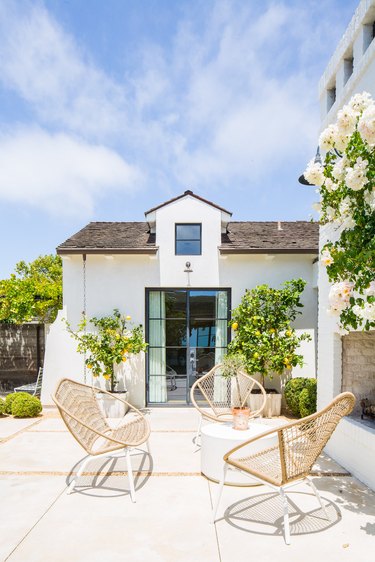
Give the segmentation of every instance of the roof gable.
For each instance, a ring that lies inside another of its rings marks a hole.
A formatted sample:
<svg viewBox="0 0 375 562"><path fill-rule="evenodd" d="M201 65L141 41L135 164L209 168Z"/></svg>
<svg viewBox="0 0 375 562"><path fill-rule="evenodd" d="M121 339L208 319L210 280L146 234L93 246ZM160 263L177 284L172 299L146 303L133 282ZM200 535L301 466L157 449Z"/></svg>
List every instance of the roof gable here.
<svg viewBox="0 0 375 562"><path fill-rule="evenodd" d="M149 215L149 214L154 212L159 209L183 198L188 197L192 197L219 210L231 216L232 213L223 208L216 204L195 194L190 190L186 190L184 193L165 202L145 212L145 216Z"/></svg>

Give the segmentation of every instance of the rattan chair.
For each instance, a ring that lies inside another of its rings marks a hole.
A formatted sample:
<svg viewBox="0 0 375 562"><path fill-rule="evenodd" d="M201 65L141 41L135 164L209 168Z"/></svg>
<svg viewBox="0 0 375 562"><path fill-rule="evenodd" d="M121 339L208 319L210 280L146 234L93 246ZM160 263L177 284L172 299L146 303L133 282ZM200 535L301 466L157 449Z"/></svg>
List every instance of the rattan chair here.
<svg viewBox="0 0 375 562"><path fill-rule="evenodd" d="M260 407L256 410L250 412L250 419L260 415L266 404L266 393L262 385L257 381L242 371L239 370L235 376L228 378L222 377L222 365L218 364L212 368L209 372L195 381L191 389L191 402L200 414L200 420L196 436L196 440L199 438L203 419L219 422L227 422L233 419L232 408L247 406L251 393L253 389L258 389L263 398Z"/></svg>
<svg viewBox="0 0 375 562"><path fill-rule="evenodd" d="M82 463L76 476L69 485L68 493L72 492L78 479L82 474L87 464L95 458L120 457L125 455L126 458L131 499L135 503L135 495L134 480L130 457L132 448L137 447L146 442L150 453L148 441L150 433L150 428L147 421L140 411L130 404L112 394L97 388L79 383L69 379L62 379L59 383L53 397L52 397L58 408L62 418L69 431L89 455ZM117 427L111 427L101 410L95 394L104 392L114 400L118 400L126 405L129 409L123 419Z"/></svg>
<svg viewBox="0 0 375 562"><path fill-rule="evenodd" d="M346 392L339 395L324 409L312 415L299 420L268 431L237 446L224 455L223 475L220 484L213 514L213 520L215 520L228 468L239 469L261 483L279 491L283 502L284 518L284 535L286 544L290 544L290 535L287 499L285 495L285 489L306 480L314 492L327 519L328 515L320 496L314 484L309 478L310 471L314 463L328 441L342 417L349 414L353 409L355 402L355 398L353 394ZM272 434L277 435L277 444L259 452L251 454L245 452L247 447L252 443Z"/></svg>

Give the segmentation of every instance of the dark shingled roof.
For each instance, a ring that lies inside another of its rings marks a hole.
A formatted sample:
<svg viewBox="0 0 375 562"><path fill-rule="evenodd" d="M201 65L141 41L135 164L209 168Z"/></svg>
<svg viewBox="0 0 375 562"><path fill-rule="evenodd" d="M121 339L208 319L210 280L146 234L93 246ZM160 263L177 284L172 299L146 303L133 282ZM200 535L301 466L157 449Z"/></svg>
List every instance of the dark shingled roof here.
<svg viewBox="0 0 375 562"><path fill-rule="evenodd" d="M222 234L222 244L219 250L224 253L318 253L319 243L319 227L318 223L304 221L288 222L251 222L228 222L227 234Z"/></svg>
<svg viewBox="0 0 375 562"><path fill-rule="evenodd" d="M90 222L87 226L58 246L57 253L84 253L83 250L87 253L105 253L105 251L112 253L156 253L157 249L155 242L155 234L150 234L148 223L144 222Z"/></svg>
<svg viewBox="0 0 375 562"><path fill-rule="evenodd" d="M302 221L281 223L273 222L228 222L227 234L222 234L220 253L309 253L318 254L319 228L318 223ZM58 254L87 253L109 253L152 254L157 252L157 247L155 241L155 234L150 234L148 223L144 222L92 222L56 248Z"/></svg>

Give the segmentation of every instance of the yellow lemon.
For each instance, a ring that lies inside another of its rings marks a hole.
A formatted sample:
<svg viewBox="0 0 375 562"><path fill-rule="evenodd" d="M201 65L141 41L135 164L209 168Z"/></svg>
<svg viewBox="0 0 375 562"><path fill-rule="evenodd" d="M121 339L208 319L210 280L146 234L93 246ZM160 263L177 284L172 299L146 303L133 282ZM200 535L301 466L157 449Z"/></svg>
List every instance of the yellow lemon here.
<svg viewBox="0 0 375 562"><path fill-rule="evenodd" d="M235 322L232 324L232 328L235 332L238 328L238 324L239 323Z"/></svg>
<svg viewBox="0 0 375 562"><path fill-rule="evenodd" d="M109 380L111 378L110 374L105 373L103 376L106 380Z"/></svg>
<svg viewBox="0 0 375 562"><path fill-rule="evenodd" d="M255 332L255 334L257 337L261 336L261 332L259 330Z"/></svg>
<svg viewBox="0 0 375 562"><path fill-rule="evenodd" d="M289 364L289 359L288 358L284 358L283 362L285 365Z"/></svg>
<svg viewBox="0 0 375 562"><path fill-rule="evenodd" d="M253 355L254 360L255 359L259 358L259 353L255 352Z"/></svg>
<svg viewBox="0 0 375 562"><path fill-rule="evenodd" d="M288 330L285 332L285 333L287 337L290 337L292 335L292 331Z"/></svg>
<svg viewBox="0 0 375 562"><path fill-rule="evenodd" d="M92 367L92 364L87 364L87 368L92 369L93 365Z"/></svg>
<svg viewBox="0 0 375 562"><path fill-rule="evenodd" d="M126 318L127 321L130 321L131 320L131 316L129 315L127 315Z"/></svg>
<svg viewBox="0 0 375 562"><path fill-rule="evenodd" d="M276 332L277 331L273 328L272 328L268 331L272 334Z"/></svg>
<svg viewBox="0 0 375 562"><path fill-rule="evenodd" d="M122 358L122 362L126 362L127 361L127 357L124 355Z"/></svg>

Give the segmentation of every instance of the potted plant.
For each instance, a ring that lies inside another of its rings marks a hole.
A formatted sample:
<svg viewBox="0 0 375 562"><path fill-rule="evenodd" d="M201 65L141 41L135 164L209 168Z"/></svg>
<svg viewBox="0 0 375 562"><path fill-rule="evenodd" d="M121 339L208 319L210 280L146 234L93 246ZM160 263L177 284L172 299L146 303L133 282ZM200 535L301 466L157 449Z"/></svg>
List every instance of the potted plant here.
<svg viewBox="0 0 375 562"><path fill-rule="evenodd" d="M144 341L143 329L141 325L130 328L128 324L131 320L130 316L121 315L118 309L114 309L113 314L105 317L93 317L89 321L84 317L78 326L77 332L72 330L70 324L66 321L67 329L72 337L78 342L77 350L85 355L85 363L95 379L101 376L105 379L106 390L124 399L127 392L126 388L120 389L115 367L127 361L130 355L145 351L147 345ZM120 402L103 393L99 395L99 402L100 406L108 417L117 417L126 413L117 412ZM96 331L87 331L88 324L92 325Z"/></svg>
<svg viewBox="0 0 375 562"><path fill-rule="evenodd" d="M250 412L250 407L246 404L244 404L244 397L241 396L241 389L237 375L240 370L245 370L245 367L243 357L239 354L232 355L226 355L223 360L221 372L222 377L230 382L233 386L231 390L232 401L233 429L244 430L248 429L248 424Z"/></svg>
<svg viewBox="0 0 375 562"><path fill-rule="evenodd" d="M248 374L253 375L260 374L263 387L266 378L272 380L274 375L290 375L292 368L298 365L303 366L303 356L296 352L301 341L312 339L308 333L297 334L291 324L301 312L297 309L303 306L300 301L300 296L305 286L306 282L301 279L286 281L280 289L274 289L265 284L251 290L247 290L240 303L232 312L232 319L230 324L235 333L233 340L228 345L228 355L241 354ZM269 388L265 390L269 394L265 410L265 416L281 415L281 395L274 389ZM256 410L259 406L258 402L262 398L254 393L250 399L250 408Z"/></svg>

